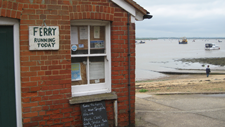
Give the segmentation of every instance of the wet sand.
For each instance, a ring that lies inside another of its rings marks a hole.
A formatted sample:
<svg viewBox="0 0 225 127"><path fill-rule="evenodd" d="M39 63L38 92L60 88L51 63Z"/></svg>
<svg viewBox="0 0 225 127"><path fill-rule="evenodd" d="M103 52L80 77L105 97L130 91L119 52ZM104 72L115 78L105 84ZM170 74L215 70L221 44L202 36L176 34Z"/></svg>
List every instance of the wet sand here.
<svg viewBox="0 0 225 127"><path fill-rule="evenodd" d="M170 75L170 74L165 77L143 81L140 81L136 82L136 92L138 92L142 89L144 89L149 90L146 92L153 93L157 93L176 92L186 92L184 93L193 92L225 92L225 75L212 75L212 74L208 77L207 78L205 74L183 75L185 74L174 75ZM205 64L210 64L224 66L225 64L225 57L220 57L222 58L201 58L185 59L181 59L182 62L189 62L193 63L197 62Z"/></svg>

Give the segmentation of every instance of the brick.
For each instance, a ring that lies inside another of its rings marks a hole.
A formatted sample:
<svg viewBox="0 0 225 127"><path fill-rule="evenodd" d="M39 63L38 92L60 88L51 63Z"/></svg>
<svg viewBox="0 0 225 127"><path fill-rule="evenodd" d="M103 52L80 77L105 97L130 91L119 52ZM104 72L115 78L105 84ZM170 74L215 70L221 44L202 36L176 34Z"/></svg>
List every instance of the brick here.
<svg viewBox="0 0 225 127"><path fill-rule="evenodd" d="M30 90L30 88L21 88L21 91L24 92L29 92Z"/></svg>
<svg viewBox="0 0 225 127"><path fill-rule="evenodd" d="M50 109L62 109L63 107L63 105L52 105L51 104Z"/></svg>
<svg viewBox="0 0 225 127"><path fill-rule="evenodd" d="M38 121L42 120L42 116L37 116L39 117L35 117L31 118L31 121Z"/></svg>
<svg viewBox="0 0 225 127"><path fill-rule="evenodd" d="M41 7L37 4L29 4L29 8L32 9L39 9Z"/></svg>
<svg viewBox="0 0 225 127"><path fill-rule="evenodd" d="M20 52L20 55L23 56L29 56L36 55L36 52L24 51ZM36 65L36 64L35 63L35 65Z"/></svg>
<svg viewBox="0 0 225 127"><path fill-rule="evenodd" d="M39 71L40 70L40 66L34 66L34 67L30 67L30 71ZM31 62L31 63L36 63L36 62ZM33 65L32 66L33 66Z"/></svg>
<svg viewBox="0 0 225 127"><path fill-rule="evenodd" d="M52 10L50 9L54 10L58 10L62 9L60 5L47 5L47 9Z"/></svg>
<svg viewBox="0 0 225 127"><path fill-rule="evenodd" d="M61 119L61 122L66 122L73 121L73 117L69 117L71 118L67 118Z"/></svg>
<svg viewBox="0 0 225 127"><path fill-rule="evenodd" d="M16 13L16 17L17 19L21 19L20 16L21 16L21 12L17 11Z"/></svg>
<svg viewBox="0 0 225 127"><path fill-rule="evenodd" d="M7 10L6 12L6 14L7 12L6 17L11 17L11 10Z"/></svg>
<svg viewBox="0 0 225 127"><path fill-rule="evenodd" d="M40 9L46 9L47 6L45 5L40 5Z"/></svg>
<svg viewBox="0 0 225 127"><path fill-rule="evenodd" d="M30 102L30 98L22 98L22 102Z"/></svg>
<svg viewBox="0 0 225 127"><path fill-rule="evenodd" d="M47 19L58 19L56 20L62 19L62 16L54 15L47 15Z"/></svg>
<svg viewBox="0 0 225 127"><path fill-rule="evenodd" d="M32 97L37 96L37 92L34 92L30 93L22 93L22 97Z"/></svg>
<svg viewBox="0 0 225 127"><path fill-rule="evenodd" d="M74 110L71 108L67 108L69 109L61 109L61 112L64 113L68 112L72 112Z"/></svg>
<svg viewBox="0 0 225 127"><path fill-rule="evenodd" d="M30 70L29 67L21 67L21 72L29 71ZM29 81L29 80L28 79L28 81Z"/></svg>
<svg viewBox="0 0 225 127"><path fill-rule="evenodd" d="M43 120L46 120L50 118L50 116L49 115L45 115L44 117L43 115Z"/></svg>
<svg viewBox="0 0 225 127"><path fill-rule="evenodd" d="M64 96L62 95L52 95L54 96L49 96L50 101L51 100L58 99L63 99Z"/></svg>
<svg viewBox="0 0 225 127"><path fill-rule="evenodd" d="M49 70L58 69L62 69L62 66L60 65L52 65L54 66L49 66Z"/></svg>
<svg viewBox="0 0 225 127"><path fill-rule="evenodd" d="M43 105L42 110L49 110L49 106L44 106Z"/></svg>
<svg viewBox="0 0 225 127"><path fill-rule="evenodd" d="M38 122L33 122L31 123L23 124L23 127L33 127L38 125Z"/></svg>
<svg viewBox="0 0 225 127"><path fill-rule="evenodd" d="M23 123L29 123L30 122L30 118L25 118L24 120L23 118Z"/></svg>
<svg viewBox="0 0 225 127"><path fill-rule="evenodd" d="M63 114L53 114L55 115L50 115L50 118L53 119L63 118Z"/></svg>
<svg viewBox="0 0 225 127"><path fill-rule="evenodd" d="M35 24L35 20L21 20L20 23L23 24L34 25Z"/></svg>
<svg viewBox="0 0 225 127"><path fill-rule="evenodd" d="M30 107L37 106L39 104L36 102L34 103L26 103L22 104L22 107Z"/></svg>
<svg viewBox="0 0 225 127"><path fill-rule="evenodd" d="M24 9L23 11L23 15L29 14L27 15L31 14L35 14L35 10L33 9Z"/></svg>
<svg viewBox="0 0 225 127"><path fill-rule="evenodd" d="M6 9L1 9L1 16L5 17L6 15Z"/></svg>
<svg viewBox="0 0 225 127"><path fill-rule="evenodd" d="M30 108L23 108L22 111L25 112L30 112Z"/></svg>
<svg viewBox="0 0 225 127"><path fill-rule="evenodd" d="M54 123L60 123L62 121L59 119L54 119Z"/></svg>
<svg viewBox="0 0 225 127"><path fill-rule="evenodd" d="M39 121L39 126L42 126L46 124L46 121Z"/></svg>
<svg viewBox="0 0 225 127"><path fill-rule="evenodd" d="M21 115L26 118L27 117L33 117L38 115L38 113L37 112L34 112L30 113L25 113Z"/></svg>
<svg viewBox="0 0 225 127"><path fill-rule="evenodd" d="M51 125L49 124L53 124L53 120L49 120L48 119L47 124Z"/></svg>
<svg viewBox="0 0 225 127"><path fill-rule="evenodd" d="M45 115L45 111L40 111L39 114L39 116Z"/></svg>
<svg viewBox="0 0 225 127"><path fill-rule="evenodd" d="M21 87L28 87L33 86L37 86L37 82L28 82L26 83L21 83Z"/></svg>
<svg viewBox="0 0 225 127"><path fill-rule="evenodd" d="M41 101L41 97L33 97L32 96L31 101Z"/></svg>
<svg viewBox="0 0 225 127"><path fill-rule="evenodd" d="M43 101L44 102L40 102L37 104L41 105L43 105L47 104Z"/></svg>
<svg viewBox="0 0 225 127"><path fill-rule="evenodd" d="M33 81L38 81L42 78L38 77L30 77L30 80Z"/></svg>

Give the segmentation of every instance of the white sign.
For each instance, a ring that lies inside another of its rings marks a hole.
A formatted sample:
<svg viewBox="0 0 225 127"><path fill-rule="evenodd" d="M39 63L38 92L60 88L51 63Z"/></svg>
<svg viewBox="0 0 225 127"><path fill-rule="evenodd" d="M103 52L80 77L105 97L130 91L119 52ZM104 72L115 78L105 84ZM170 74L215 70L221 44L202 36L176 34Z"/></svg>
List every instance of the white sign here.
<svg viewBox="0 0 225 127"><path fill-rule="evenodd" d="M104 67L104 62L91 62L90 65L90 78L91 80L96 79L104 79L105 78Z"/></svg>
<svg viewBox="0 0 225 127"><path fill-rule="evenodd" d="M71 26L71 44L78 44L78 28L73 26Z"/></svg>
<svg viewBox="0 0 225 127"><path fill-rule="evenodd" d="M84 40L88 39L88 27L80 27L80 40Z"/></svg>
<svg viewBox="0 0 225 127"><path fill-rule="evenodd" d="M94 38L100 38L100 27L99 26L95 26L94 29Z"/></svg>
<svg viewBox="0 0 225 127"><path fill-rule="evenodd" d="M29 50L58 50L59 48L59 27L57 26L39 26L29 26Z"/></svg>

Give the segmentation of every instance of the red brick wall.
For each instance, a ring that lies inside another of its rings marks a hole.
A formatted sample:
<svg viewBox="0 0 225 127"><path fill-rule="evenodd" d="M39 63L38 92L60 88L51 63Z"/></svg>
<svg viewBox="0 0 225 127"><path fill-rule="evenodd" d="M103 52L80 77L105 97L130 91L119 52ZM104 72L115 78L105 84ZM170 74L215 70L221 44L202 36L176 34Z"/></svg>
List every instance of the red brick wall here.
<svg viewBox="0 0 225 127"><path fill-rule="evenodd" d="M111 33L112 69L112 91L116 92L118 96L118 124L120 127L129 125L128 116L128 65L127 16L127 12L111 2L107 0L33 0L32 4L29 0L8 0L6 1L0 0L0 17L6 17L20 19L20 51L21 77L22 109L22 121L24 127L31 126L82 126L80 105L70 105L68 100L71 96L71 71L70 42L70 20L81 19L92 19L112 21L111 27L112 31ZM41 26L43 22L43 18L48 26L59 26L60 31L60 48L56 51L29 51L28 28L30 26ZM131 122L133 125L135 121L135 70L135 26L133 23L130 28L130 40L131 44L130 48L131 54ZM110 126L114 125L113 101L106 101L107 114Z"/></svg>

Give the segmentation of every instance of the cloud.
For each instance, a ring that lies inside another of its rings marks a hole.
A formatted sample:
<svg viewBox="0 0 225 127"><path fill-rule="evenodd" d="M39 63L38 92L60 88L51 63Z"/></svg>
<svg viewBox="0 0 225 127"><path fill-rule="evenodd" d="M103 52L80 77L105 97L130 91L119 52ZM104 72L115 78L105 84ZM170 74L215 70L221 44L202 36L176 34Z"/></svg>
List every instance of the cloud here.
<svg viewBox="0 0 225 127"><path fill-rule="evenodd" d="M225 37L225 1L223 0L166 0L168 1L162 0L153 1L141 0L136 0L137 3L141 5L150 12L153 16L153 18L149 20L139 21L141 22L136 22L136 36L146 37L151 36L149 37L172 36L185 36L183 35L195 37L194 36L208 37L208 36L212 37L216 36L217 37Z"/></svg>

